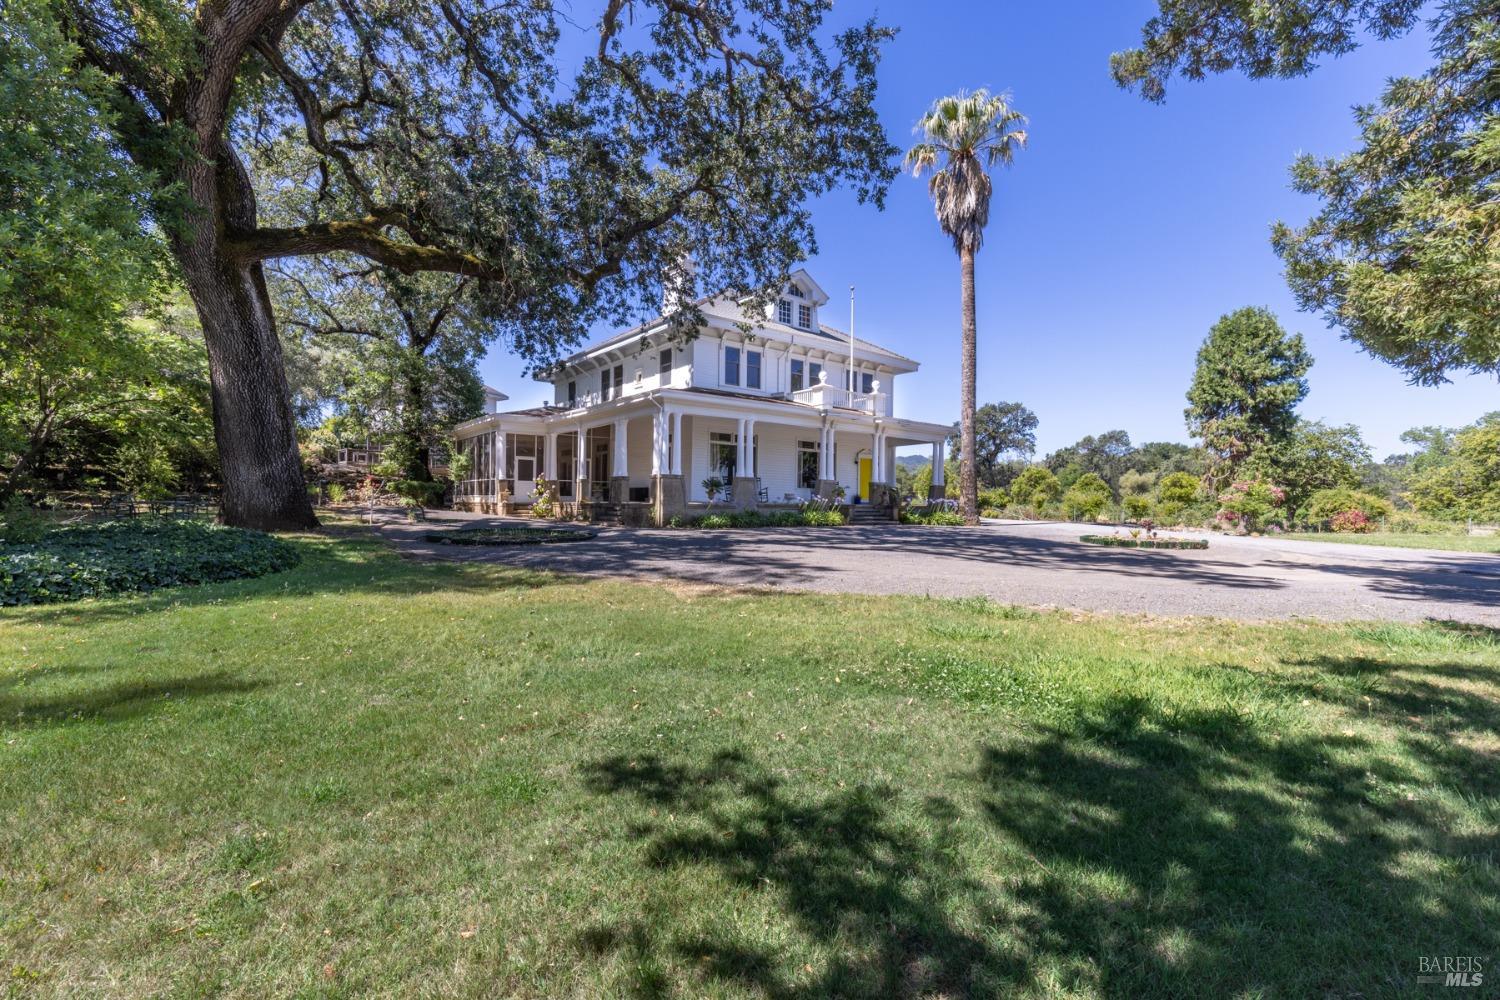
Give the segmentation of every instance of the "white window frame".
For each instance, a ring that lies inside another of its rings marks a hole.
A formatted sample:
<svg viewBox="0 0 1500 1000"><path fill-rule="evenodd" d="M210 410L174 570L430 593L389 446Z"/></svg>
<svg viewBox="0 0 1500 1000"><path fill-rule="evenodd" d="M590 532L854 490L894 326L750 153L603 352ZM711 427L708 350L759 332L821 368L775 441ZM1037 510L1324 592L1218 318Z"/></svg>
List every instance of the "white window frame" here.
<svg viewBox="0 0 1500 1000"><path fill-rule="evenodd" d="M802 329L809 330L812 328L812 307L804 303L798 305L797 314L797 326Z"/></svg>
<svg viewBox="0 0 1500 1000"><path fill-rule="evenodd" d="M786 299L779 299L777 305L777 321L788 326L792 325L792 303Z"/></svg>

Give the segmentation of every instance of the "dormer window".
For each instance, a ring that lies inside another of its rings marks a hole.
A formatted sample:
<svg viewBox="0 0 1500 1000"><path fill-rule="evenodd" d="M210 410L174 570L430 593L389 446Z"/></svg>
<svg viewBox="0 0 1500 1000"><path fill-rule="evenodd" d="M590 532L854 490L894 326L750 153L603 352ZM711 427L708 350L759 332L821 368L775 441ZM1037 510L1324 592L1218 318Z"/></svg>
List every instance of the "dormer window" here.
<svg viewBox="0 0 1500 1000"><path fill-rule="evenodd" d="M784 299L777 302L777 321L785 325L791 325L792 321L792 304L788 301Z"/></svg>
<svg viewBox="0 0 1500 1000"><path fill-rule="evenodd" d="M811 329L812 321L812 310L810 306L805 304L799 304L797 312L797 326L803 329Z"/></svg>
<svg viewBox="0 0 1500 1000"><path fill-rule="evenodd" d="M787 291L788 295L797 298L803 298L803 293L799 287L793 283L789 285Z"/></svg>

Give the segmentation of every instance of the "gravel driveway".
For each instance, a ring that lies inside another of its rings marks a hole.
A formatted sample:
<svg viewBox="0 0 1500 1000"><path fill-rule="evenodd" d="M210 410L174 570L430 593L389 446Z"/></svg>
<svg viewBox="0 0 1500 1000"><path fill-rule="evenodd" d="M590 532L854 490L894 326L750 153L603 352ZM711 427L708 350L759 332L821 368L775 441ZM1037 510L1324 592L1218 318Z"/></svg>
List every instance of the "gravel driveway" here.
<svg viewBox="0 0 1500 1000"><path fill-rule="evenodd" d="M1083 526L1052 523L1000 523L971 528L898 526L720 531L608 529L592 542L546 546L458 547L424 542L426 531L488 520L449 512L436 512L430 526L387 523L380 530L410 555L429 558L473 559L580 574L740 586L951 597L980 595L1012 604L1165 615L1201 615L1245 619L1301 617L1396 620L1449 619L1500 626L1500 556L1214 535L1207 551L1138 551L1087 545L1078 541Z"/></svg>

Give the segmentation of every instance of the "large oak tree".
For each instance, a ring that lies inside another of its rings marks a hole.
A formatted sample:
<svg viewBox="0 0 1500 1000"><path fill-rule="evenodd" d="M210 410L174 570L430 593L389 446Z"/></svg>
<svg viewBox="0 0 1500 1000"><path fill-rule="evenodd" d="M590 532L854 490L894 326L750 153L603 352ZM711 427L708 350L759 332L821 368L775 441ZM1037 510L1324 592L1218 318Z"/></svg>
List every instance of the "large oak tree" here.
<svg viewBox="0 0 1500 1000"><path fill-rule="evenodd" d="M283 361L262 268L267 261L308 255L353 254L402 273L445 272L476 280L476 305L524 356L548 356L597 319L621 321L657 290L664 269L691 252L701 287L764 288L815 247L805 202L841 183L878 202L891 178L893 153L872 108L876 61L889 32L871 21L830 35L822 0L605 0L593 13L540 0L482 3L472 0L60 0L59 9L84 61L114 79L118 146L153 176L153 209L201 318L209 355L226 520L245 527L298 528L315 523L300 470ZM268 184L306 187L306 215L294 224L266 225L259 217L255 192ZM251 177L246 151L296 146L276 177Z"/></svg>
<svg viewBox="0 0 1500 1000"><path fill-rule="evenodd" d="M1318 214L1302 226L1276 225L1272 243L1286 264L1288 281L1302 308L1320 312L1352 342L1403 370L1414 383L1432 385L1462 371L1500 375L1500 5L1493 0L1448 0L1437 5L1414 0L1158 0L1158 14L1146 23L1140 47L1113 56L1115 80L1159 102L1172 75L1193 79L1238 68L1253 78L1298 76L1313 70L1320 58L1348 53L1368 37L1387 39L1411 32L1426 20L1435 64L1423 74L1391 80L1377 103L1355 109L1361 142L1351 153L1324 159L1303 155L1293 166L1293 185L1323 202Z"/></svg>

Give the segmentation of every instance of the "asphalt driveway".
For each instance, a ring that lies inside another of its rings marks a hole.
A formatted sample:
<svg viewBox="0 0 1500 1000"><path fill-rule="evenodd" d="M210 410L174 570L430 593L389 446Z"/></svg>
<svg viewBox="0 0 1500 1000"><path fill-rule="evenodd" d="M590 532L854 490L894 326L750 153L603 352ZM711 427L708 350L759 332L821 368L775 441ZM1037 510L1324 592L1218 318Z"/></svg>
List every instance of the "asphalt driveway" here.
<svg viewBox="0 0 1500 1000"><path fill-rule="evenodd" d="M1013 604L1163 615L1204 615L1239 619L1300 618L1401 620L1449 619L1500 626L1500 556L1215 536L1207 551L1139 551L1087 545L1078 541L1083 526L1051 523L988 524L973 528L897 526L719 531L609 529L590 542L558 545L481 547L440 545L422 540L427 530L487 520L449 512L436 512L429 526L388 523L380 530L410 555L423 558L474 559L581 574L733 586L952 597L980 595Z"/></svg>

